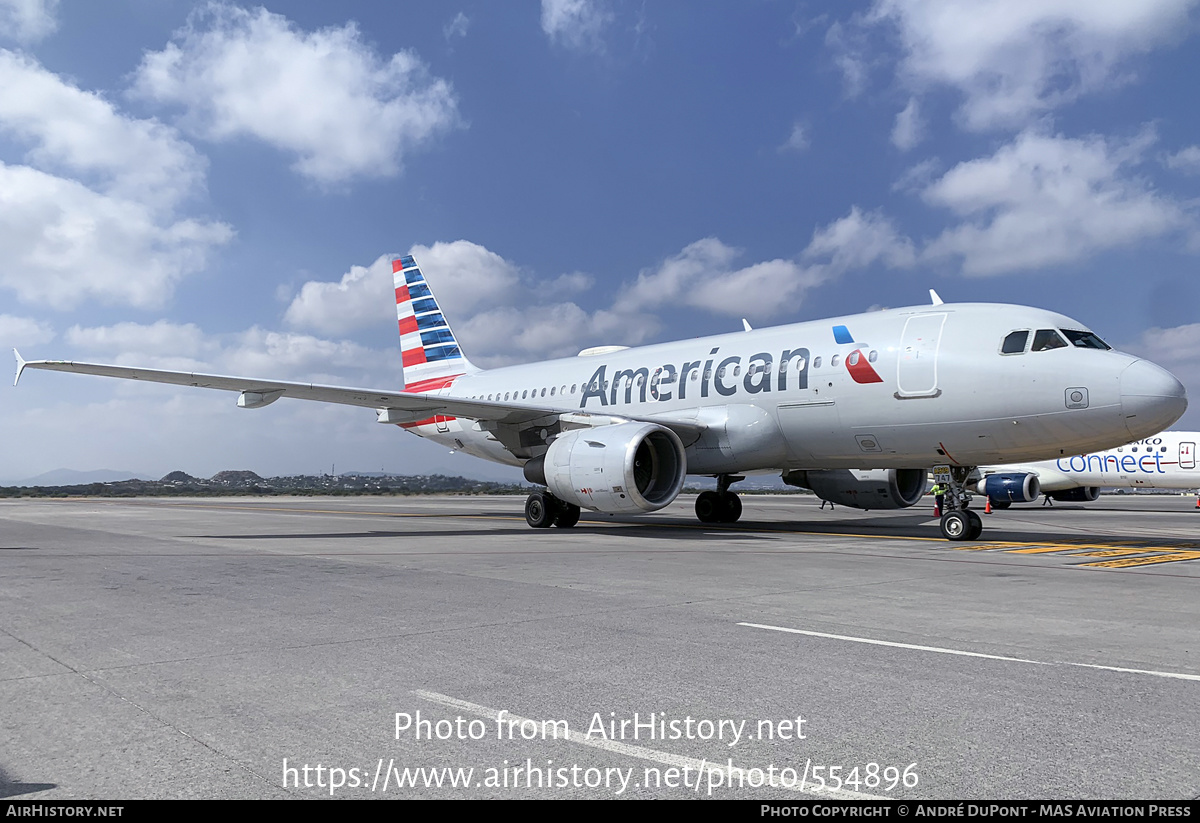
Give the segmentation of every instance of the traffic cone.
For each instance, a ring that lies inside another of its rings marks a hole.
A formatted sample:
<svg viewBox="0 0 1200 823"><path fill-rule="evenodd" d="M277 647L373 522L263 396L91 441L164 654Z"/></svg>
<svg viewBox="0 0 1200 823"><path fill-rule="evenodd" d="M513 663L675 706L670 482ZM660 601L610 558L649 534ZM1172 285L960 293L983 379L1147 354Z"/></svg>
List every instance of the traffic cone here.
<svg viewBox="0 0 1200 823"><path fill-rule="evenodd" d="M992 510L990 496L986 498L986 503L984 513L986 514L990 514Z"/></svg>
<svg viewBox="0 0 1200 823"><path fill-rule="evenodd" d="M941 517L941 508L936 502L935 504L933 517L937 518ZM1200 507L1200 499L1198 499L1198 507Z"/></svg>
<svg viewBox="0 0 1200 823"><path fill-rule="evenodd" d="M1200 509L1200 497L1198 497L1196 503L1196 509Z"/></svg>

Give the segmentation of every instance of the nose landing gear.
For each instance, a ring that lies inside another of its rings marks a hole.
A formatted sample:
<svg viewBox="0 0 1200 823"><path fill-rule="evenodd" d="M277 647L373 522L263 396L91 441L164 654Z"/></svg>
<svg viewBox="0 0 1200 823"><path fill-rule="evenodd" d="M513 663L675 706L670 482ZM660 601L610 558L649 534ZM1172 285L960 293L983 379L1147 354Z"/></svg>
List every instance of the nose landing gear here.
<svg viewBox="0 0 1200 823"><path fill-rule="evenodd" d="M982 519L974 512L968 509L970 496L965 489L966 480L975 467L949 466L935 467L935 473L946 485L944 509L940 522L941 533L946 539L954 541L977 540L983 531Z"/></svg>

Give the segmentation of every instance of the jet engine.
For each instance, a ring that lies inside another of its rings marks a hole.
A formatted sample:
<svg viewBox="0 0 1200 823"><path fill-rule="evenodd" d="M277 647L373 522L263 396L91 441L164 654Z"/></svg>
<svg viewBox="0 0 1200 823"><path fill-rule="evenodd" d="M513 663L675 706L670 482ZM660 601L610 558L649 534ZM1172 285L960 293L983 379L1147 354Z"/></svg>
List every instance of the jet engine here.
<svg viewBox="0 0 1200 823"><path fill-rule="evenodd" d="M846 469L834 470L790 471L783 474L782 478L786 484L812 489L821 499L837 504L866 510L875 509L897 509L910 507L916 504L925 492L927 474L925 469L855 470Z"/></svg>
<svg viewBox="0 0 1200 823"><path fill-rule="evenodd" d="M1053 500L1067 502L1091 502L1098 499L1100 490L1098 487L1080 487L1072 489L1048 493Z"/></svg>
<svg viewBox="0 0 1200 823"><path fill-rule="evenodd" d="M676 434L669 429L655 424L633 422L569 431L558 436L551 444L545 455L529 461L524 468L525 477L531 482L544 484L559 500L588 509L608 513L634 513L655 511L669 505L682 489L686 475L686 457L684 447Z"/></svg>
<svg viewBox="0 0 1200 823"><path fill-rule="evenodd" d="M1028 473L1011 473L1007 474L990 474L976 483L977 492L988 497L995 503L1022 503L1035 501L1041 494L1040 481L1036 475Z"/></svg>

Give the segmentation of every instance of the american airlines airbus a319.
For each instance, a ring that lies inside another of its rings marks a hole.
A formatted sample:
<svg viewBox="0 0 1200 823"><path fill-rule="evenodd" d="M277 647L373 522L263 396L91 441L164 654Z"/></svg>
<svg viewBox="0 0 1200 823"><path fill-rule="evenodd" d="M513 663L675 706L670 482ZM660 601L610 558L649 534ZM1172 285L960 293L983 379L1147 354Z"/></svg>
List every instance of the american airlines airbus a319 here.
<svg viewBox="0 0 1200 823"><path fill-rule="evenodd" d="M392 262L406 388L397 392L59 361L18 361L17 379L29 367L239 392L238 407L259 408L286 397L374 408L380 423L393 424L476 457L522 467L527 480L545 488L528 495L524 516L533 528L575 526L582 508L605 513L645 513L664 508L678 496L688 474L716 476L719 488L697 496L696 515L704 522L735 522L742 504L729 487L749 472L780 471L784 481L844 505L867 509L904 509L921 499L930 467L950 483L940 529L948 540L977 539L982 521L968 507L970 474L978 465L1049 459L1115 446L1160 432L1180 417L1187 406L1185 389L1174 376L1151 362L1113 350L1080 322L1052 312L1017 305L945 304L931 291L932 304L856 315L633 348L609 346L586 350L576 357L481 371L467 360L414 259L405 256Z"/></svg>

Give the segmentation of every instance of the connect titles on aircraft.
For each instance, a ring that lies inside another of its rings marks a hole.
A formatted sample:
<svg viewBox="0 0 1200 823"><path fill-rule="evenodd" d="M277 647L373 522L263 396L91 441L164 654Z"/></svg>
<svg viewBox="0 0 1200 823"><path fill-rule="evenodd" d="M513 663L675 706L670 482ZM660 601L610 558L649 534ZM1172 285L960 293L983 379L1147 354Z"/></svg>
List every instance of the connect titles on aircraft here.
<svg viewBox="0 0 1200 823"><path fill-rule="evenodd" d="M1105 451L1059 457L1053 460L1009 465L981 466L975 484L978 494L988 494L988 485L1000 493L992 497L992 507L1006 508L1013 502L1032 502L1041 493L1055 500L1081 502L1097 500L1101 488L1145 488L1191 490L1200 489L1200 472L1196 460L1196 449L1200 439L1200 432L1164 432ZM1037 484L1030 488L1030 477Z"/></svg>
<svg viewBox="0 0 1200 823"><path fill-rule="evenodd" d="M410 256L392 263L405 388L397 392L61 361L25 361L17 354L18 369L47 369L238 392L238 407L259 409L285 397L374 408L380 423L393 424L476 457L523 467L526 478L542 487L526 499L525 518L533 527L574 527L583 509L609 513L644 513L661 509L676 499L688 474L715 476L718 489L698 495L695 512L703 522L735 522L743 506L730 487L748 472L778 471L787 483L812 489L824 499L865 509L910 507L921 498L930 466L950 481L940 530L948 539L975 539L983 529L979 516L968 510L970 473L979 465L1048 459L1112 446L1150 436L1178 419L1187 406L1184 388L1171 374L1146 360L1114 351L1082 323L1056 313L1017 305L945 304L933 294L933 304L836 318L634 348L607 346L586 350L576 357L489 370L478 369L466 358L421 269Z"/></svg>

